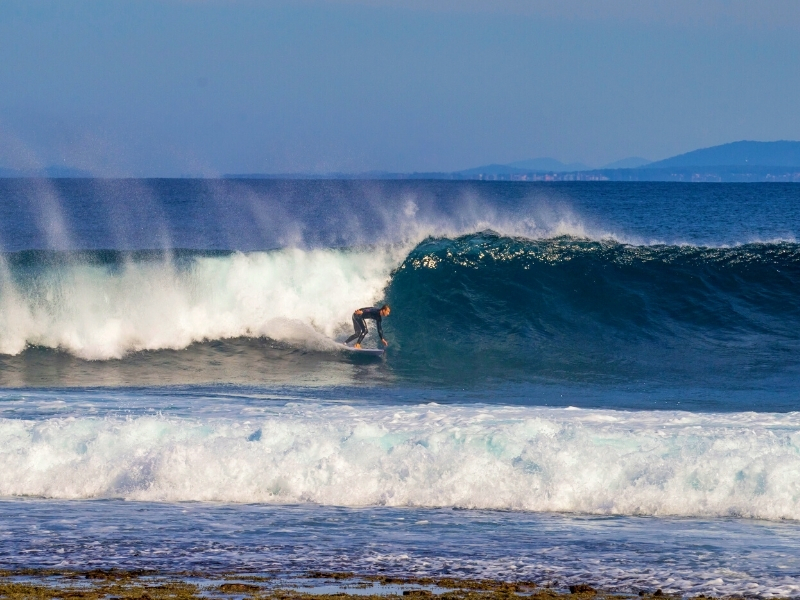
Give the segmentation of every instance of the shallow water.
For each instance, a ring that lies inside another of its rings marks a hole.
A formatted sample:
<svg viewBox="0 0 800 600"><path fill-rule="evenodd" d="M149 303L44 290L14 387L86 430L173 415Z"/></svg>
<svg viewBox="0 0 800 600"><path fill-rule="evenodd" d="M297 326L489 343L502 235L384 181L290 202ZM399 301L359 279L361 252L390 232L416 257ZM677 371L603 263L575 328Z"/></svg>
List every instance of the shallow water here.
<svg viewBox="0 0 800 600"><path fill-rule="evenodd" d="M609 590L702 594L718 596L731 594L797 596L800 590L800 531L795 523L725 519L572 516L543 513L373 507L359 509L301 505L223 505L211 503L167 504L110 500L91 502L17 500L0 502L0 562L7 568L108 568L217 573L237 572L280 576L288 580L314 570L340 572L344 566L358 574L533 580L558 587L590 581Z"/></svg>

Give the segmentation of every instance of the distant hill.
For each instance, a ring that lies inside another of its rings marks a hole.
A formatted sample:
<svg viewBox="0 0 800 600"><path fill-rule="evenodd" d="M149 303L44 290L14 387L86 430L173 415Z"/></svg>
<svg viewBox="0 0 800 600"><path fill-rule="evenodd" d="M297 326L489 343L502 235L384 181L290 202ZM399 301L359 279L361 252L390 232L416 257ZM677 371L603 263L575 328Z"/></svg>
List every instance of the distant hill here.
<svg viewBox="0 0 800 600"><path fill-rule="evenodd" d="M454 175L468 179L484 176L507 176L524 174L530 172L525 169L516 168L503 164L490 164L455 172Z"/></svg>
<svg viewBox="0 0 800 600"><path fill-rule="evenodd" d="M631 169L643 167L651 163L650 160L640 157L630 157L616 161L603 166L602 169Z"/></svg>
<svg viewBox="0 0 800 600"><path fill-rule="evenodd" d="M740 141L697 150L651 163L642 157L632 157L613 162L598 169L591 169L580 163L566 164L552 158L536 158L504 164L491 164L453 172L424 172L406 173L375 171L358 173L295 173L285 174L253 173L223 175L223 178L252 179L416 179L506 181L658 181L713 182L800 182L800 141L783 141L769 142ZM0 168L0 177L48 177L52 178L93 177L89 172L66 166L49 166L39 170L19 170Z"/></svg>
<svg viewBox="0 0 800 600"><path fill-rule="evenodd" d="M590 168L582 163L565 163L549 157L545 157L512 162L505 165L508 167L528 171L557 172L565 172L586 170Z"/></svg>
<svg viewBox="0 0 800 600"><path fill-rule="evenodd" d="M541 173L553 173L570 172L586 170L590 168L581 163L572 163L566 164L552 158L545 157L518 161L506 164L490 164L455 172L454 175L466 178L470 178L480 176L490 176L517 175L536 172Z"/></svg>
<svg viewBox="0 0 800 600"><path fill-rule="evenodd" d="M564 171L559 168L546 170L518 168L529 163L532 167L535 161L523 161L506 165L490 165L453 173L451 178L522 181L664 181L699 182L800 182L800 142L793 141L760 142L741 141L698 150L650 163L646 159L634 157L617 161L599 169L582 169L571 171ZM535 166L546 166L545 162L536 162Z"/></svg>
<svg viewBox="0 0 800 600"><path fill-rule="evenodd" d="M663 160L647 164L644 168L648 169L700 167L800 167L800 142L792 141L758 142L752 141L740 141L693 151Z"/></svg>

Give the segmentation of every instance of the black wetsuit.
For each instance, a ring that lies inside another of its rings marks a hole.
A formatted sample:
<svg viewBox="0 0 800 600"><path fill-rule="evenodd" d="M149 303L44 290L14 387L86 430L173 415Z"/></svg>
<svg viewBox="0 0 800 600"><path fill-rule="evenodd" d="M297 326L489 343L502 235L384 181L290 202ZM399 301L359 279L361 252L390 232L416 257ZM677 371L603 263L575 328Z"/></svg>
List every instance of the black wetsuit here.
<svg viewBox="0 0 800 600"><path fill-rule="evenodd" d="M356 343L360 344L368 332L365 319L370 319L375 320L379 336L382 340L384 337L382 327L382 316L379 308L370 307L360 309L361 313L360 315L354 312L352 318L355 333L346 340L344 344L348 344L352 341L357 339Z"/></svg>

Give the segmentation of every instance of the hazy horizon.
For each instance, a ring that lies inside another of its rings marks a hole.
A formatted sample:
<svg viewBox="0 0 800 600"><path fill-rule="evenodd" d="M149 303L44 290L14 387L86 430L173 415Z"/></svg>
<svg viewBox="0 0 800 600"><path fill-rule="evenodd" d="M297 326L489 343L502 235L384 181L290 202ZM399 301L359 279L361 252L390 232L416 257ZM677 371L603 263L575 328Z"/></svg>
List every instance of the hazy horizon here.
<svg viewBox="0 0 800 600"><path fill-rule="evenodd" d="M55 165L83 170L98 176L213 176L229 173L283 173L456 171L493 163L504 164L543 158L598 167L634 156L655 161L700 148L741 140L800 139L800 118L793 104L800 91L800 5L787 1L756 7L744 2L609 2L599 6L589 2L440 2L433 8L412 0L393 2L344 0L283 2L156 0L140 2L88 0L57 4L37 0L0 5L0 50L7 59L0 64L0 168L31 170Z"/></svg>

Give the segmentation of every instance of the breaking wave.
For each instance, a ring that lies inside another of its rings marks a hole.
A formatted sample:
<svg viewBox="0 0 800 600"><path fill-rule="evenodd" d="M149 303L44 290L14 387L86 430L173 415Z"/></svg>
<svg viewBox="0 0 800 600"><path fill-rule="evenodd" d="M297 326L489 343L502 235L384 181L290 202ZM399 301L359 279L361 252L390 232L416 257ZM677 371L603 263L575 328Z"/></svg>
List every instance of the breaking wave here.
<svg viewBox="0 0 800 600"><path fill-rule="evenodd" d="M179 252L174 254L101 252L74 254L23 252L10 257L0 302L0 353L17 354L29 346L57 348L87 359L112 359L140 350L181 349L197 341L242 337L270 337L317 349L336 348L330 339L355 308L380 295L397 260L392 250L350 251L288 249L270 252L237 253Z"/></svg>
<svg viewBox="0 0 800 600"><path fill-rule="evenodd" d="M140 350L182 349L196 342L245 337L265 337L305 350L333 352L348 332L353 308L386 300L394 307L385 327L391 340L390 368L408 376L508 378L701 378L751 377L799 368L800 351L800 245L787 242L749 244L727 248L625 244L611 240L596 241L567 236L534 240L486 232L454 238L430 238L410 249L402 245L353 249L287 249L252 253L192 251L122 253L106 251L76 253L26 252L6 255L0 298L0 353L17 354L32 346L58 349L86 359L115 359Z"/></svg>
<svg viewBox="0 0 800 600"><path fill-rule="evenodd" d="M358 407L303 404L233 419L193 419L164 416L51 418L39 421L0 419L0 496L22 495L61 498L121 498L152 501L200 501L450 507L638 515L735 516L769 519L800 519L800 418L797 414L744 413L716 414L469 406Z"/></svg>

